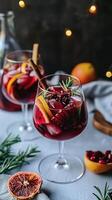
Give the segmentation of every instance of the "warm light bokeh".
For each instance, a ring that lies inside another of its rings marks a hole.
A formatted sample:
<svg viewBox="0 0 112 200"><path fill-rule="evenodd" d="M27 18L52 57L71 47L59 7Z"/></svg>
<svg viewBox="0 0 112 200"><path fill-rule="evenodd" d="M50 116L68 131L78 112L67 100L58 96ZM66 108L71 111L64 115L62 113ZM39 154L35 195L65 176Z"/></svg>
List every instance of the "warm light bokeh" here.
<svg viewBox="0 0 112 200"><path fill-rule="evenodd" d="M65 31L65 35L68 37L70 37L72 35L72 31L70 29L66 29Z"/></svg>
<svg viewBox="0 0 112 200"><path fill-rule="evenodd" d="M91 5L89 9L89 13L94 14L96 14L97 10L97 9L96 5Z"/></svg>
<svg viewBox="0 0 112 200"><path fill-rule="evenodd" d="M106 77L109 78L111 78L112 76L112 72L111 71L107 71L106 73Z"/></svg>
<svg viewBox="0 0 112 200"><path fill-rule="evenodd" d="M22 8L24 8L26 5L24 1L22 0L19 1L19 6Z"/></svg>

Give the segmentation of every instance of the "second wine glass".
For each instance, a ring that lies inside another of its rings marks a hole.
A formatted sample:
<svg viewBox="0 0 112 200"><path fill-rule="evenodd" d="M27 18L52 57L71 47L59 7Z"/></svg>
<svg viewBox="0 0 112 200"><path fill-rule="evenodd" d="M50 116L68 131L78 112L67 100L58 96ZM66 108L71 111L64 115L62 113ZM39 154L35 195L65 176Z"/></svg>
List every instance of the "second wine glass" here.
<svg viewBox="0 0 112 200"><path fill-rule="evenodd" d="M5 62L3 70L2 85L2 89L3 93L8 100L14 103L21 105L24 118L22 122L19 122L11 124L8 128L8 133L15 133L20 135L22 140L31 140L35 138L36 138L35 129L33 125L29 122L28 117L28 105L33 104L36 93L37 85L38 80L36 75L32 68L27 61L32 57L32 51L28 50L22 50L20 51L15 51L8 54L5 59ZM42 73L44 72L41 69Z"/></svg>

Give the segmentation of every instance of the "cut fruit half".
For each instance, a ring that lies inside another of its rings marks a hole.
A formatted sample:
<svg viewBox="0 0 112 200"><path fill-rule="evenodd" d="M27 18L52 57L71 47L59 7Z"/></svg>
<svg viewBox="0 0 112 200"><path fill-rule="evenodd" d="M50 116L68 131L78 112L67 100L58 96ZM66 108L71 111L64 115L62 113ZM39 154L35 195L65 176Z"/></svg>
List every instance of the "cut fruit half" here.
<svg viewBox="0 0 112 200"><path fill-rule="evenodd" d="M14 197L19 200L28 200L32 198L37 194L40 193L40 189L42 184L42 179L40 175L36 173L32 172L17 172L17 173L11 176L8 181L8 190L10 194Z"/></svg>
<svg viewBox="0 0 112 200"><path fill-rule="evenodd" d="M16 80L22 76L23 74L24 73L21 73L14 75L9 81L7 85L7 91L10 95L10 93L12 86Z"/></svg>
<svg viewBox="0 0 112 200"><path fill-rule="evenodd" d="M43 106L43 105L39 99L37 97L36 102L36 103L38 110L36 118L38 118L34 120L39 122L39 124L43 124L51 122L49 120L49 118ZM37 119L38 119L38 120L37 121Z"/></svg>
<svg viewBox="0 0 112 200"><path fill-rule="evenodd" d="M92 157L88 157L88 153L87 151L84 157L84 162L87 169L92 172L98 174L104 173L110 171L112 171L112 162L106 162L106 159L103 163L103 160L100 155L100 158L98 162L98 157L96 161L93 160L95 160L95 156L93 155Z"/></svg>
<svg viewBox="0 0 112 200"><path fill-rule="evenodd" d="M54 116L53 115L49 108L49 107L46 101L42 95L38 96L37 99L41 102L43 106L45 111L50 118Z"/></svg>

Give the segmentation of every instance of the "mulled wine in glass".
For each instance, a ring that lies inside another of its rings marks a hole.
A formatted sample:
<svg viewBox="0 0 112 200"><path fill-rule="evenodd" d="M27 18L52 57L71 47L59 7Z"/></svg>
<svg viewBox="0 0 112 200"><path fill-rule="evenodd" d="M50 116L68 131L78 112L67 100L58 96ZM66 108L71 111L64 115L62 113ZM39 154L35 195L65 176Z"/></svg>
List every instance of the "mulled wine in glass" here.
<svg viewBox="0 0 112 200"><path fill-rule="evenodd" d="M24 51L17 51L9 53L5 59L5 62L3 70L2 85L2 89L3 93L8 100L19 105L21 105L23 113L24 113L24 121L20 123L17 123L12 125L8 128L8 132L12 133L21 134L22 139L26 140L30 140L36 138L35 133L35 129L32 124L28 121L28 105L33 104L36 93L38 80L36 75L33 69L30 65L28 61L28 59L32 57L32 51L26 50L22 50Z"/></svg>
<svg viewBox="0 0 112 200"><path fill-rule="evenodd" d="M54 182L63 183L69 183L78 180L82 176L84 172L84 168L83 164L79 158L75 157L71 154L72 155L64 154L63 151L64 145L64 141L75 137L82 133L87 124L87 112L85 100L83 92L80 83L78 79L72 76L65 74L57 74L55 75L49 75L43 78L39 81L38 86L37 95L35 101L33 113L33 118L34 124L37 130L45 137L55 140L59 141L59 154L50 155L42 160L39 165L39 170L43 177L50 181ZM42 86L46 82L48 86L45 90Z"/></svg>

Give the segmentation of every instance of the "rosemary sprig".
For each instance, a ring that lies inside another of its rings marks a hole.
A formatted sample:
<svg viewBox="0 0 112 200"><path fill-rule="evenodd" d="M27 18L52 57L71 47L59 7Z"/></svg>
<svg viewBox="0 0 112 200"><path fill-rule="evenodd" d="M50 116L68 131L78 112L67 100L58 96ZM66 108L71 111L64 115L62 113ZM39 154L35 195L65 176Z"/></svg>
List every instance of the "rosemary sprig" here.
<svg viewBox="0 0 112 200"><path fill-rule="evenodd" d="M17 155L10 155L10 157L6 158L3 163L0 167L0 174L9 172L10 170L20 167L24 164L29 164L29 158L35 157L36 156L38 152L40 152L36 147L30 148L29 147L25 150L27 151L19 151Z"/></svg>
<svg viewBox="0 0 112 200"><path fill-rule="evenodd" d="M0 145L0 164L2 164L3 163L5 158L8 157L10 157L11 147L13 145L19 142L21 142L21 140L19 136L15 136L15 137L11 135L13 134L9 134L3 141Z"/></svg>
<svg viewBox="0 0 112 200"><path fill-rule="evenodd" d="M46 90L42 92L43 97L46 98L46 97L48 93L49 88L46 89Z"/></svg>
<svg viewBox="0 0 112 200"><path fill-rule="evenodd" d="M3 148L12 146L12 145L17 143L20 142L21 142L21 140L19 136L15 136L15 137L11 135L13 134L9 134L0 145L0 150L4 149Z"/></svg>
<svg viewBox="0 0 112 200"><path fill-rule="evenodd" d="M61 83L60 81L59 84L63 89L63 90L67 91L72 85L73 83L73 79L71 77L67 77L69 78L65 80L65 83L62 79Z"/></svg>
<svg viewBox="0 0 112 200"><path fill-rule="evenodd" d="M28 164L29 162L29 158L32 158L36 156L38 152L41 152L36 148L38 147L32 147L34 148L29 147L24 151L19 151L16 155L12 153L11 147L15 144L18 144L16 143L21 142L21 140L19 136L15 136L15 137L11 134L10 134L2 141L4 142L0 143L0 174L3 173L7 173L11 170L15 168L21 167L24 164Z"/></svg>
<svg viewBox="0 0 112 200"><path fill-rule="evenodd" d="M107 185L107 181L104 188L104 191L102 192L99 187L95 186L94 187L96 190L98 194L94 193L92 194L99 200L111 200L111 197L112 189L110 189L108 183Z"/></svg>

